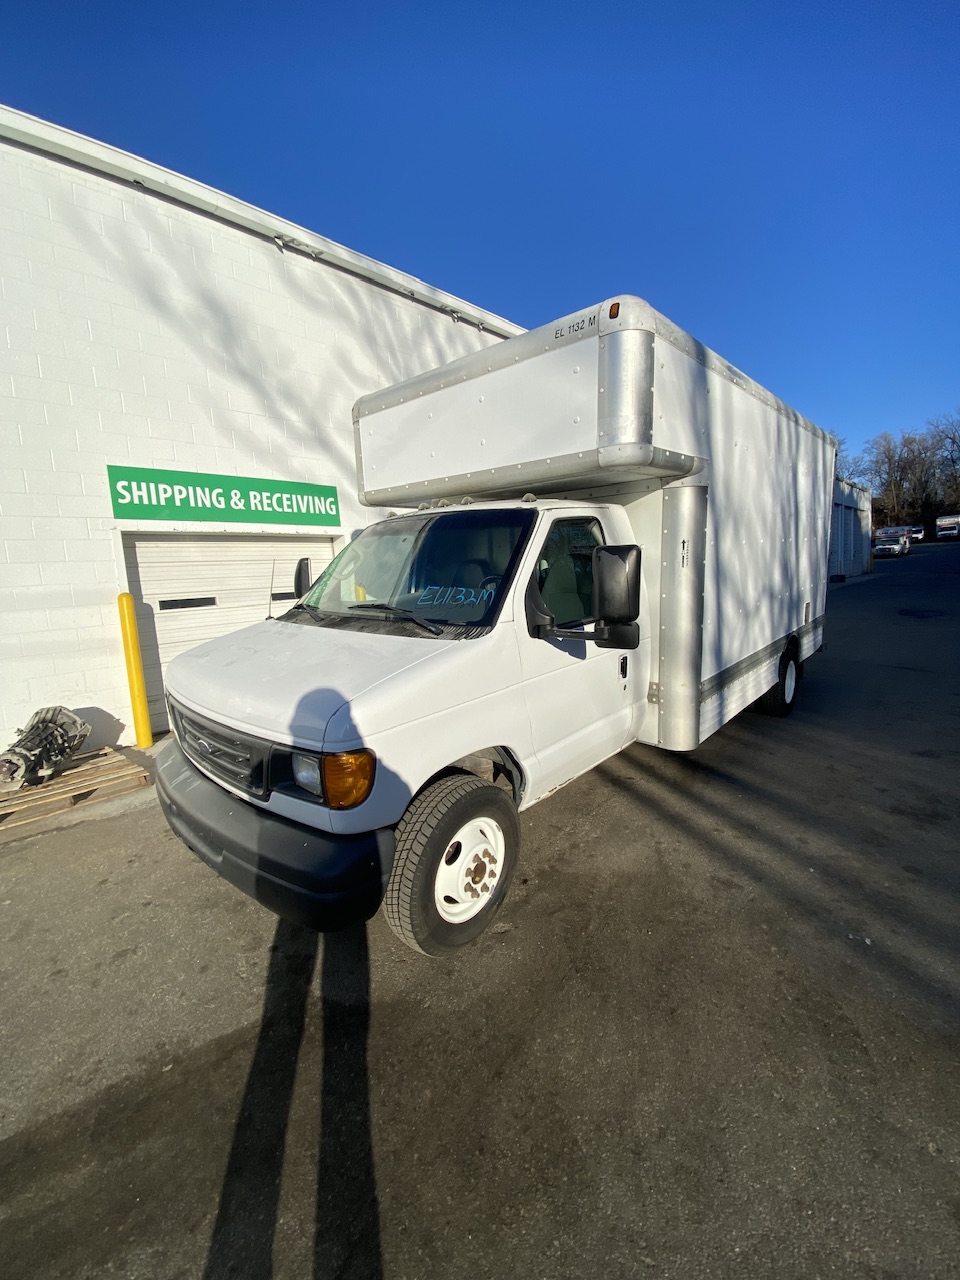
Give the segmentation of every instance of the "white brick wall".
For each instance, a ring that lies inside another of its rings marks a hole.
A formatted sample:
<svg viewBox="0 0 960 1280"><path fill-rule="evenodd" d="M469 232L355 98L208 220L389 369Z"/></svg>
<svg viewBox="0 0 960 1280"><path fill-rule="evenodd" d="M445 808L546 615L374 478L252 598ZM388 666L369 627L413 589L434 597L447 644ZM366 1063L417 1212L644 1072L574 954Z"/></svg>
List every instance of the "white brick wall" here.
<svg viewBox="0 0 960 1280"><path fill-rule="evenodd" d="M39 705L60 703L122 722L121 743L134 741L115 597L127 587L117 530L189 529L216 534L220 526L116 521L111 514L106 468L111 463L336 484L340 495L342 528L353 529L371 518L357 502L351 408L359 395L498 340L432 306L279 246L265 236L206 215L190 205L215 194L93 143L0 108L0 417L3 453L0 489L0 750ZM56 153L88 145L92 168L127 167L175 194L182 183L183 205L125 181L66 163ZM279 532L276 526L230 525L227 532ZM242 224L246 207L219 196ZM398 287L418 285L395 274ZM423 297L442 297L419 285Z"/></svg>

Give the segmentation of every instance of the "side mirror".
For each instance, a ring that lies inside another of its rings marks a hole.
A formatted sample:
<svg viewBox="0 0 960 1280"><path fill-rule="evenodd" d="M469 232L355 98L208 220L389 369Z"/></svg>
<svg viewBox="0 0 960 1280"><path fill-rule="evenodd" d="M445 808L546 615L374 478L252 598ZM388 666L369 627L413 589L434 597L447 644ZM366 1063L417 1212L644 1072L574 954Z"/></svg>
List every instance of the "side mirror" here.
<svg viewBox="0 0 960 1280"><path fill-rule="evenodd" d="M638 617L640 609L640 571L641 555L639 547L634 545L596 547L593 552L593 613L599 628L634 623Z"/></svg>
<svg viewBox="0 0 960 1280"><path fill-rule="evenodd" d="M538 639L548 639L554 634L556 624L554 616L546 607L537 586L535 577L531 577L525 595L525 612L527 627L530 635Z"/></svg>
<svg viewBox="0 0 960 1280"><path fill-rule="evenodd" d="M601 623L596 624L591 638L598 648L609 648L627 650L634 650L639 647L640 639L640 631L638 622L606 625Z"/></svg>
<svg viewBox="0 0 960 1280"><path fill-rule="evenodd" d="M640 634L637 619L640 609L640 574L641 554L638 546L599 546L593 550L593 630L558 628L555 619L546 606L533 577L529 582L525 599L526 622L531 637L548 640L554 638L591 641L601 648L634 649L639 648Z"/></svg>
<svg viewBox="0 0 960 1280"><path fill-rule="evenodd" d="M312 575L311 562L309 558L301 558L297 563L294 580L294 590L298 601L308 592L313 580Z"/></svg>

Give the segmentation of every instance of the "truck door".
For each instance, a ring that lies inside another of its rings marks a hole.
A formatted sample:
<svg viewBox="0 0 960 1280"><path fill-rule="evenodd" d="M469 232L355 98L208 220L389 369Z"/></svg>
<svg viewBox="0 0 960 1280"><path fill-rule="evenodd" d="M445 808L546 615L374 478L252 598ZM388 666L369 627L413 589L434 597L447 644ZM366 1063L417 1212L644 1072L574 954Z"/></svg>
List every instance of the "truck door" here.
<svg viewBox="0 0 960 1280"><path fill-rule="evenodd" d="M586 640L534 638L521 620L518 630L523 686L531 727L533 745L541 771L538 796L558 787L621 749L631 737L633 697L632 666L635 654L601 648ZM534 568L534 581L558 627L576 627L592 616L592 549L607 542L600 521L595 516L555 519L545 539Z"/></svg>

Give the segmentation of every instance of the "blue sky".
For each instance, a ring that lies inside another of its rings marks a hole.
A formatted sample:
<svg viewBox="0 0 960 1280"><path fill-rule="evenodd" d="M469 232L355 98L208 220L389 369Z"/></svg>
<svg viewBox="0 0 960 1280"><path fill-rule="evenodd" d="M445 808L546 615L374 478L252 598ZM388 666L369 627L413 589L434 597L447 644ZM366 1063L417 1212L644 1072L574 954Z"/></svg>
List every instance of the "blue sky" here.
<svg viewBox="0 0 960 1280"><path fill-rule="evenodd" d="M636 293L857 451L864 440L884 431L898 433L960 408L960 0L836 0L832 3L569 2L403 3L181 3L145 6L111 0L34 0L5 10L0 48L0 101L139 155L253 203L531 328L620 292Z"/></svg>

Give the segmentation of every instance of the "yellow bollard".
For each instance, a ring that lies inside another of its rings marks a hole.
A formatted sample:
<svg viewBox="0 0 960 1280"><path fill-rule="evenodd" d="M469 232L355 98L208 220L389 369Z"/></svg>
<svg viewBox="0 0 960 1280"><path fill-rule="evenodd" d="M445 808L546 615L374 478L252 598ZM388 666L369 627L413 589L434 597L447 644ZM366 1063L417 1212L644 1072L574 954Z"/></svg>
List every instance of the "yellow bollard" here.
<svg viewBox="0 0 960 1280"><path fill-rule="evenodd" d="M150 723L133 596L125 591L118 596L120 619L137 746L142 749L152 746L154 742Z"/></svg>

